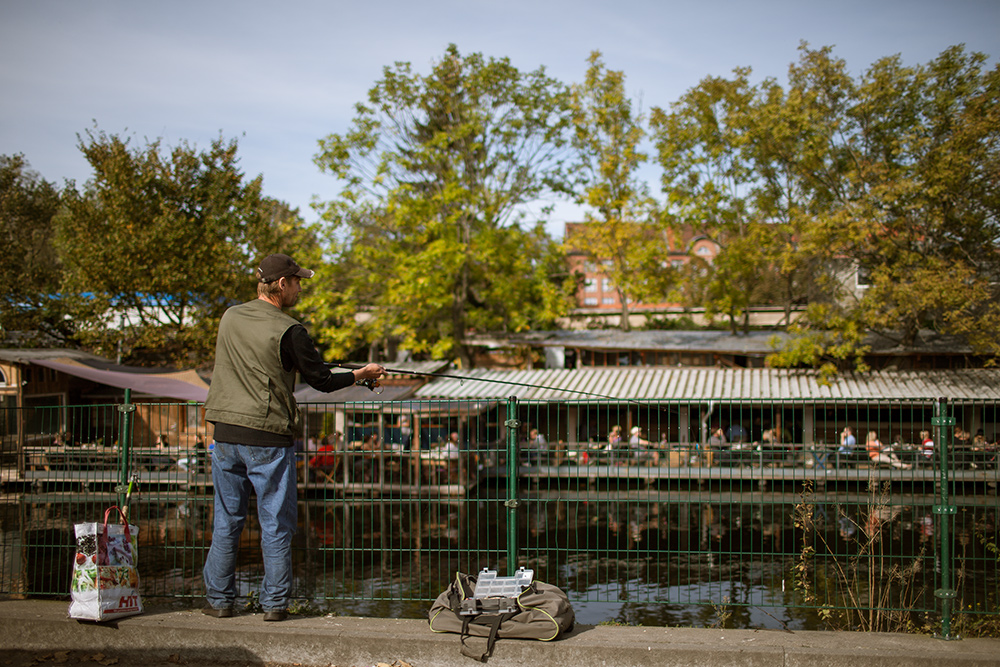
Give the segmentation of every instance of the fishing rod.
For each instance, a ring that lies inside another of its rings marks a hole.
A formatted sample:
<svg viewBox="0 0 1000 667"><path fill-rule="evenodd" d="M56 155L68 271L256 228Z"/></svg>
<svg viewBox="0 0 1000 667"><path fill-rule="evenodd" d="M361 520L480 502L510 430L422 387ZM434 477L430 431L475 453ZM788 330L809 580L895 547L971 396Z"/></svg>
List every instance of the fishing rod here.
<svg viewBox="0 0 1000 667"><path fill-rule="evenodd" d="M637 400L610 396L592 392L505 380L465 376L446 373L425 372L412 370L383 367L386 373L408 374L434 378L443 378L474 382L483 382L539 389L578 394L619 402L623 401L637 405L646 405ZM378 379L356 380L355 385L367 387L376 394L381 394L382 386ZM326 362L327 367L338 367L353 370L362 369L363 365L343 363Z"/></svg>

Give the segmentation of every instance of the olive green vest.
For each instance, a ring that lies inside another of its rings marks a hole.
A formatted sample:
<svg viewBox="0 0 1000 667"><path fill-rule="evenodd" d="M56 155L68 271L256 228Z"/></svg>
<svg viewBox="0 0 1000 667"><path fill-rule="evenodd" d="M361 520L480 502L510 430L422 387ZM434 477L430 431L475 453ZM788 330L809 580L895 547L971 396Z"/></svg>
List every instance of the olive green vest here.
<svg viewBox="0 0 1000 667"><path fill-rule="evenodd" d="M286 371L281 366L280 347L282 335L298 322L272 304L259 299L228 308L220 322L217 343L214 372L205 405L207 422L225 423L288 436L293 435L293 426L298 418L298 409L293 393L296 370Z"/></svg>

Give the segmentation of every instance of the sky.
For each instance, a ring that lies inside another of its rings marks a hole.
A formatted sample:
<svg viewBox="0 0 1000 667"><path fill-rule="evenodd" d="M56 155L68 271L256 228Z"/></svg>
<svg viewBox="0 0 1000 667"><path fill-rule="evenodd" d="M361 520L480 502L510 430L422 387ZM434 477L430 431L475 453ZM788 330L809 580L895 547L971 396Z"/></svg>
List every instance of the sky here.
<svg viewBox="0 0 1000 667"><path fill-rule="evenodd" d="M22 154L41 177L60 186L69 178L80 186L93 175L78 146L78 136L93 128L132 140L137 147L159 138L166 148L186 142L204 150L218 137L238 140L241 167L248 177L263 175L264 193L298 208L306 222L318 219L309 203L336 198L339 183L312 163L320 138L349 129L356 105L394 62L409 62L416 73L427 74L451 42L463 53L506 58L525 72L544 66L549 74L567 83L582 81L590 51L601 50L607 68L625 72L627 92L645 109L668 106L707 76L729 76L735 67L752 67L754 80L773 77L783 82L803 40L814 48L830 46L856 77L881 57L899 55L907 65L925 64L954 44L987 54L993 66L1000 55L1000 0L739 0L680 0L489 0L384 0L375 2L226 0L151 2L131 0L0 0L0 155ZM560 237L564 222L582 219L579 208L556 200L556 209L548 229ZM651 164L642 175L654 187L660 175Z"/></svg>

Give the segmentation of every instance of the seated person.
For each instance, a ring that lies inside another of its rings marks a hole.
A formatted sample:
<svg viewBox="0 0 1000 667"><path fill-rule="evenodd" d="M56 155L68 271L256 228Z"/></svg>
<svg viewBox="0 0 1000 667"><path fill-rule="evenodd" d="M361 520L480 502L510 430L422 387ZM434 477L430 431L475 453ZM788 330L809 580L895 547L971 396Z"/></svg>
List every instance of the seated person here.
<svg viewBox="0 0 1000 667"><path fill-rule="evenodd" d="M981 429L977 431L977 432L972 441L972 445L971 446L974 451L986 451L988 447L985 436L984 431Z"/></svg>
<svg viewBox="0 0 1000 667"><path fill-rule="evenodd" d="M659 454L656 450L651 448L649 441L642 436L642 431L640 427L636 426L630 430L629 448L633 458L638 463L643 463L649 465L658 465Z"/></svg>
<svg viewBox="0 0 1000 667"><path fill-rule="evenodd" d="M775 426L764 431L761 436L761 441L763 445L767 445L774 448L780 445L782 435L780 426Z"/></svg>
<svg viewBox="0 0 1000 667"><path fill-rule="evenodd" d="M934 452L934 442L930 435L929 431L924 430L920 432L921 444L921 452L925 459L929 461L933 458Z"/></svg>
<svg viewBox="0 0 1000 667"><path fill-rule="evenodd" d="M340 459L339 455L335 453L340 449L340 443L342 439L342 434L338 431L324 439L322 443L317 450L315 455L309 459L309 468L315 470L322 469L331 470L335 470L339 463Z"/></svg>
<svg viewBox="0 0 1000 667"><path fill-rule="evenodd" d="M528 440L526 446L526 461L529 465L548 464L548 445L545 437L541 435L537 429L532 429L529 433Z"/></svg>
<svg viewBox="0 0 1000 667"><path fill-rule="evenodd" d="M433 447L427 457L440 462L429 467L428 474L436 484L444 480L458 479L458 463L461 455L460 438L458 432L452 432L448 440Z"/></svg>
<svg viewBox="0 0 1000 667"><path fill-rule="evenodd" d="M713 431L707 442L708 447L714 449L721 449L727 445L727 440L720 426Z"/></svg>
<svg viewBox="0 0 1000 667"><path fill-rule="evenodd" d="M602 459L608 463L615 464L619 462L620 454L622 447L623 440L620 425L614 425L609 432L606 445L602 449Z"/></svg>
<svg viewBox="0 0 1000 667"><path fill-rule="evenodd" d="M711 435L707 438L704 454L704 460L707 465L712 465L716 463L721 464L732 460L727 441L722 428L718 427L712 431Z"/></svg>
<svg viewBox="0 0 1000 667"><path fill-rule="evenodd" d="M888 464L898 469L910 469L912 465L903 463L892 453L892 449L884 447L878 438L877 433L871 430L867 435L866 448L871 462Z"/></svg>
<svg viewBox="0 0 1000 667"><path fill-rule="evenodd" d="M744 444L749 442L748 432L746 430L740 423L734 423L729 426L726 432L726 439L735 445Z"/></svg>
<svg viewBox="0 0 1000 667"><path fill-rule="evenodd" d="M841 433L840 442L840 446L838 449L838 453L845 455L852 454L857 443L856 438L853 433L853 429L849 426L846 426Z"/></svg>

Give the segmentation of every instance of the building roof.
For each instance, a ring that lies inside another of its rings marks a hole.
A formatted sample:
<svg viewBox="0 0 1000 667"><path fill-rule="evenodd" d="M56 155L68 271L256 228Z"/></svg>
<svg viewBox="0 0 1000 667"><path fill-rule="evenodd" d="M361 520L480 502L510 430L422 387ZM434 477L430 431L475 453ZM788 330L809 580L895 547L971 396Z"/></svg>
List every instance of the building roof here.
<svg viewBox="0 0 1000 667"><path fill-rule="evenodd" d="M621 349L756 355L760 356L773 353L776 349L772 342L783 344L792 336L784 331L752 331L735 335L728 331L714 330L636 330L625 332L618 329L587 330L533 331L502 336L481 335L471 337L472 343L490 347L503 347L513 345L536 347L567 347L598 350ZM926 330L920 332L912 347L903 348L898 341L886 336L869 336L866 342L876 354L966 354L972 351L966 341L952 336L945 336Z"/></svg>
<svg viewBox="0 0 1000 667"><path fill-rule="evenodd" d="M132 390L144 395L188 401L204 401L207 396L208 385L194 370L180 371L167 371L118 365L100 357L80 351L64 349L2 349L0 353L0 360L23 364L32 364L49 368L103 385Z"/></svg>
<svg viewBox="0 0 1000 667"><path fill-rule="evenodd" d="M625 332L618 329L600 329L596 330L536 331L510 335L505 338L491 340L488 336L472 337L473 342L490 342L495 345L525 345L537 347L568 347L598 349L660 349L664 350L767 354L774 351L769 343L776 335L782 340L788 337L786 333L767 331L753 331L745 335L734 336L727 331L707 330L640 330Z"/></svg>
<svg viewBox="0 0 1000 667"><path fill-rule="evenodd" d="M862 374L844 373L825 380L818 372L807 370L633 367L520 370L478 370L450 373L455 378L438 378L414 391L414 398L480 399L516 396L523 401L568 401L623 400L701 402L709 400L815 402L900 399L930 401L943 397L955 402L1000 401L1000 369L881 371Z"/></svg>

